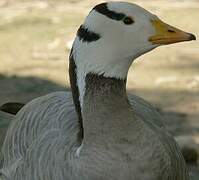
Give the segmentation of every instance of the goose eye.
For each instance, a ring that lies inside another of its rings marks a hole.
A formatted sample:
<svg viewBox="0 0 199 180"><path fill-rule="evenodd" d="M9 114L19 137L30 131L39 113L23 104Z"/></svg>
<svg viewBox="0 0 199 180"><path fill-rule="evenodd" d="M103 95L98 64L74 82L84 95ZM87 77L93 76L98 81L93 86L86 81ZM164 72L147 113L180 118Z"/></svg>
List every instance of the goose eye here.
<svg viewBox="0 0 199 180"><path fill-rule="evenodd" d="M134 21L131 17L125 17L123 20L124 24L129 25L135 22Z"/></svg>

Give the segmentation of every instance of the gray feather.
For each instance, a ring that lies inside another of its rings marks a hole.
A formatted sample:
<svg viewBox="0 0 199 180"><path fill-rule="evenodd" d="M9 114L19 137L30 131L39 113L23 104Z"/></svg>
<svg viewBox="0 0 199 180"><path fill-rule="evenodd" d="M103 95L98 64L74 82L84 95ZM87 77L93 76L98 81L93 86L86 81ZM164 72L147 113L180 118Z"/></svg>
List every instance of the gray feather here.
<svg viewBox="0 0 199 180"><path fill-rule="evenodd" d="M53 180L57 179L62 180L90 180L86 175L91 173L93 167L90 167L85 174L81 174L80 167L81 169L81 163L77 164L75 153L78 147L77 138L79 129L78 124L78 120L72 100L72 96L70 92L57 92L35 99L29 103L17 114L8 131L5 140L2 151L4 159L3 166L1 170L3 180ZM161 131L164 126L162 122L162 117L152 106L137 96L131 95L130 100L131 103L137 116L145 121L149 124L157 124L152 126ZM183 170L179 172L187 172L183 168L185 165L180 161L183 159L176 149L176 144L172 138L166 139L161 137L170 144L168 151L172 157L178 156L179 160L172 166ZM180 179L167 178L169 180L185 180L184 177ZM176 174L175 169L172 169L173 173Z"/></svg>

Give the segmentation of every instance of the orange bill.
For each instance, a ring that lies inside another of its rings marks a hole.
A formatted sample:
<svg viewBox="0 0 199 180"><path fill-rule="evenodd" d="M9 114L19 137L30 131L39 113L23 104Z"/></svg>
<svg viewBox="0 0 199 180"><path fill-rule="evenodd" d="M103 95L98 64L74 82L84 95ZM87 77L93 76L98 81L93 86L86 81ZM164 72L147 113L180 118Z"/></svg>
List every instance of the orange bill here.
<svg viewBox="0 0 199 180"><path fill-rule="evenodd" d="M196 40L196 38L193 34L185 32L181 30L169 25L165 23L160 20L152 20L151 22L155 29L156 33L155 35L150 37L149 40L152 44L163 45L164 45L181 42L186 41Z"/></svg>

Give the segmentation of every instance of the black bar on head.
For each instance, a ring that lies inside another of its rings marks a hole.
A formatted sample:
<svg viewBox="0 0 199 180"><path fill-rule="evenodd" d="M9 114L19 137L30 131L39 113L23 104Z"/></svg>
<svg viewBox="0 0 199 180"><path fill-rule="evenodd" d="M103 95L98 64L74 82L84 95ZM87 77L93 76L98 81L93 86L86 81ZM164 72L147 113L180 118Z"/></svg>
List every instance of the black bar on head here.
<svg viewBox="0 0 199 180"><path fill-rule="evenodd" d="M114 11L109 10L107 6L107 3L102 3L98 5L93 8L93 9L102 14L114 20L115 20L119 21L123 19L126 15L122 13L118 13Z"/></svg>
<svg viewBox="0 0 199 180"><path fill-rule="evenodd" d="M80 37L78 38L84 42L88 42L97 41L100 37L100 35L96 33L89 30L82 25L81 25L78 30L77 32L77 36Z"/></svg>

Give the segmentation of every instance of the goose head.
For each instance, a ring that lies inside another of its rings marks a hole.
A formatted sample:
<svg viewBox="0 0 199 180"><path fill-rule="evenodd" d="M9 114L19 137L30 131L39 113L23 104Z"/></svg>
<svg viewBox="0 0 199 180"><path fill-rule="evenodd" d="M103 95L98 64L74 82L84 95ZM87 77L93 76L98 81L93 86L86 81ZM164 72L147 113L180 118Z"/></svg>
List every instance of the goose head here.
<svg viewBox="0 0 199 180"><path fill-rule="evenodd" d="M80 27L73 45L73 53L77 69L81 69L86 73L90 73L102 74L106 77L113 77L121 79L127 78L126 77L129 67L135 58L159 46L180 42L194 40L195 36L189 33L182 31L163 22L157 16L138 6L137 5L125 2L109 2L100 4L94 7L86 18L84 22Z"/></svg>
<svg viewBox="0 0 199 180"><path fill-rule="evenodd" d="M92 73L106 77L121 79L126 79L129 68L135 58L159 46L185 41L195 40L196 39L194 35L180 30L161 21L157 16L134 4L125 2L109 2L105 3L102 3L94 7L90 12L83 23L78 30L76 36L71 53L74 60L75 68L76 78L76 82L79 92L79 99L82 104L85 87L85 78L87 74Z"/></svg>

